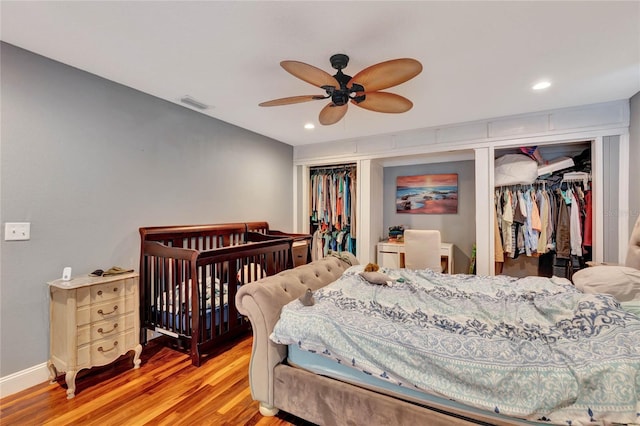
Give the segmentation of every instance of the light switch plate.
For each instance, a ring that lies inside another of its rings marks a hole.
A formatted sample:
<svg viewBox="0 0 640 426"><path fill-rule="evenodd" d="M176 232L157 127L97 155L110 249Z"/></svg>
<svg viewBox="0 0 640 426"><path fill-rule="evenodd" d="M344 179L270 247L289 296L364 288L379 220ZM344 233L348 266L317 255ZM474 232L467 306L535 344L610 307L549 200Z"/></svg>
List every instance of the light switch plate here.
<svg viewBox="0 0 640 426"><path fill-rule="evenodd" d="M5 241L9 241L30 240L30 222L16 223L11 223L7 222L5 225Z"/></svg>

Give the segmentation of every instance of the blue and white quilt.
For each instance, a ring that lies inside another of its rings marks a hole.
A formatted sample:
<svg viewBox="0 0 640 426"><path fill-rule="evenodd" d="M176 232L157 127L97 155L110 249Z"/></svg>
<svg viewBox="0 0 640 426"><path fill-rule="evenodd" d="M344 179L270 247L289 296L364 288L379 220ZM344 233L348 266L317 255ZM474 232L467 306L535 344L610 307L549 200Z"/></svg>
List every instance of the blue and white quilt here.
<svg viewBox="0 0 640 426"><path fill-rule="evenodd" d="M622 309L612 296L583 294L566 279L537 277L515 278L503 276L445 275L426 270L382 269L394 281L387 286L369 284L358 273L364 269L359 265L348 269L338 281L314 292L315 305L305 307L298 299L284 307L270 339L279 344L295 344L301 349L316 353L401 386L407 386L473 406L515 417L564 425L627 423L640 423L640 317Z"/></svg>

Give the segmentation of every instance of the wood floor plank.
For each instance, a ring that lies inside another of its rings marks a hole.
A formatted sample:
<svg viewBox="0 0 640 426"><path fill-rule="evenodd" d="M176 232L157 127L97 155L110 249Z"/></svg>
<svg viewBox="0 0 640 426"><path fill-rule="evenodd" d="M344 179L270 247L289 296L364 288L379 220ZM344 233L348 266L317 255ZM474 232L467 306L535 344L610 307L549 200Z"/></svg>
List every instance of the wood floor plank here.
<svg viewBox="0 0 640 426"><path fill-rule="evenodd" d="M43 383L0 400L0 422L1 426L44 425L51 426L82 425L95 426L126 425L157 425L178 426L183 425L276 426L307 426L311 424L282 412L277 417L263 417L258 410L258 403L251 398L248 379L248 370L251 352L252 338L248 336L233 342L205 362L198 368L192 366L188 355L162 344L162 338L151 341L143 348L141 369L132 369L130 355L108 366L81 371L76 379L76 397L67 401L64 375L58 378L55 384Z"/></svg>

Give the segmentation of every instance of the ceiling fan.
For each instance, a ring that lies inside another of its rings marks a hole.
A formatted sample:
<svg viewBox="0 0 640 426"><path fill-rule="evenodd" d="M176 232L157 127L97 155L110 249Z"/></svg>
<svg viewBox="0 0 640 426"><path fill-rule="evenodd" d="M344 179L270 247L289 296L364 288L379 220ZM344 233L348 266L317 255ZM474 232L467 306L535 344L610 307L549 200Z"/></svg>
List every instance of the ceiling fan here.
<svg viewBox="0 0 640 426"><path fill-rule="evenodd" d="M395 59L379 63L366 68L352 77L343 73L342 69L346 68L349 60L348 56L344 54L335 54L330 57L331 66L339 71L333 76L318 68L299 61L283 61L279 64L288 72L298 78L326 91L326 95L307 95L288 97L263 102L258 105L264 107L285 105L305 102L316 100L330 99L329 103L322 109L319 115L319 120L322 125L333 125L342 119L346 113L349 101L353 104L372 111L388 113L401 113L410 110L414 104L408 99L396 94L380 91L403 83L418 75L422 70L422 66L419 61L409 58Z"/></svg>

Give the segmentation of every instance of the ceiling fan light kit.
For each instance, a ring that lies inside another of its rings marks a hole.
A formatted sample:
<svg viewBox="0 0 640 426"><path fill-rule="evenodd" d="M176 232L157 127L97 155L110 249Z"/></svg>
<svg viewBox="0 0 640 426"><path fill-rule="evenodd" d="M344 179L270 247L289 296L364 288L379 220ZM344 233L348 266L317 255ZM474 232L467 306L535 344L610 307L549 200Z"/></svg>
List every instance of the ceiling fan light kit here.
<svg viewBox="0 0 640 426"><path fill-rule="evenodd" d="M329 103L320 111L319 122L324 125L333 125L342 119L346 113L349 102L362 108L372 111L388 113L402 113L411 109L413 105L409 99L399 95L380 91L403 83L418 75L422 70L422 66L419 61L409 58L395 59L379 63L364 69L352 77L341 72L348 65L349 57L344 54L335 54L330 57L331 66L338 71L333 76L326 72L309 64L297 61L283 61L279 64L289 73L302 80L324 90L325 95L303 95L276 99L260 103L259 106L280 106L317 100L330 99Z"/></svg>

